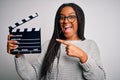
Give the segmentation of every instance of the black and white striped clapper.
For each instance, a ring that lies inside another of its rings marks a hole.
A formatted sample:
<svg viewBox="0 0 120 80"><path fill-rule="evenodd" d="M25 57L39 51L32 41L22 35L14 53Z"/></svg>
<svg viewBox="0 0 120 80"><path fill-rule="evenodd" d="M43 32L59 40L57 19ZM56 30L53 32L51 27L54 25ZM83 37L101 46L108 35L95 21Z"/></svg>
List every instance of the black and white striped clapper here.
<svg viewBox="0 0 120 80"><path fill-rule="evenodd" d="M33 54L37 53L41 53L41 29L32 28L30 32L26 27L24 30L25 31L20 31L20 29L16 29L16 31L12 31L11 33L13 36L12 35L11 40L16 40L17 42L18 48L13 50L11 50L11 54L32 54L33 52Z"/></svg>

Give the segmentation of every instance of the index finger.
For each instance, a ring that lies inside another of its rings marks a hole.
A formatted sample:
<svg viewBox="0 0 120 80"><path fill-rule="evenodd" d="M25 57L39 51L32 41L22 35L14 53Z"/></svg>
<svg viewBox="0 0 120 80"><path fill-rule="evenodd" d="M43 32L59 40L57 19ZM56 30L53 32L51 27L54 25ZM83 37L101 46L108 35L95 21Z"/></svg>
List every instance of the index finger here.
<svg viewBox="0 0 120 80"><path fill-rule="evenodd" d="M67 42L67 41L59 39L57 39L55 40L65 45L69 46L71 44Z"/></svg>

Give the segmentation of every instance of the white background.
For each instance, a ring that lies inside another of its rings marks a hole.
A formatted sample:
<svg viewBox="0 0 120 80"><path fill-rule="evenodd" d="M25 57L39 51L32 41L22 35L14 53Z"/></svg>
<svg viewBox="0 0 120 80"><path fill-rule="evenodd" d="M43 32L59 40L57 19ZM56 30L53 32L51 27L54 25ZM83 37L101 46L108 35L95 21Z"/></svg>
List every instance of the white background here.
<svg viewBox="0 0 120 80"><path fill-rule="evenodd" d="M7 54L6 49L7 36L9 32L7 27L11 25L14 26L14 23L17 22L21 21L23 18L27 18L28 16L37 12L39 15L38 17L27 23L19 27L41 27L42 31L41 33L42 35L42 43L47 40L50 39L53 32L54 26L54 20L55 14L59 6L63 3L73 2L77 4L83 8L85 15L86 19L85 34L86 38L95 40L98 45L100 49L102 60L103 65L106 72L107 78L107 80L120 80L120 75L119 77L120 71L120 61L119 63L120 57L120 35L119 37L120 31L120 1L118 0L50 0L52 1L48 0L0 0L0 80L21 80L16 71L14 64L14 56L9 54ZM37 54L35 55L30 54L32 55L26 55L26 56L31 63L33 63L37 56Z"/></svg>

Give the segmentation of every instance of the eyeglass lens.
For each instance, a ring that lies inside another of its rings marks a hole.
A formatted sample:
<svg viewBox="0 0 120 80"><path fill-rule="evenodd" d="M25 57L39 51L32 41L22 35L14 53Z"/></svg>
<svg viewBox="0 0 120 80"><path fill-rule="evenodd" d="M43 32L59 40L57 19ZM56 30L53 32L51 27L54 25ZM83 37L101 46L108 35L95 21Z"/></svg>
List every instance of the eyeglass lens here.
<svg viewBox="0 0 120 80"><path fill-rule="evenodd" d="M74 22L75 21L77 17L75 15L65 16L61 15L60 18L60 22L64 22L66 18L69 22Z"/></svg>

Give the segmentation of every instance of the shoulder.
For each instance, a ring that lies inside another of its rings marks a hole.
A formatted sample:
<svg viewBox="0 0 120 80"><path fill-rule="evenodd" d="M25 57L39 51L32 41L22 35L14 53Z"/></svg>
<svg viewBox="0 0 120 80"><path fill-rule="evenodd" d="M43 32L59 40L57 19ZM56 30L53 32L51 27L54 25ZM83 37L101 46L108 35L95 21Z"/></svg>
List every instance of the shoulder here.
<svg viewBox="0 0 120 80"><path fill-rule="evenodd" d="M42 46L46 46L45 45L47 46L49 44L50 40L45 40L47 41L43 42Z"/></svg>
<svg viewBox="0 0 120 80"><path fill-rule="evenodd" d="M92 44L96 44L96 42L94 40L90 39L86 39L81 42Z"/></svg>
<svg viewBox="0 0 120 80"><path fill-rule="evenodd" d="M82 41L85 42L94 43L95 41L91 39L86 39Z"/></svg>
<svg viewBox="0 0 120 80"><path fill-rule="evenodd" d="M86 39L81 42L84 44L86 44L92 47L97 47L97 42L96 44L95 40L90 39Z"/></svg>
<svg viewBox="0 0 120 80"><path fill-rule="evenodd" d="M87 39L82 42L89 44L90 47L93 48L98 48L98 46L95 40Z"/></svg>
<svg viewBox="0 0 120 80"><path fill-rule="evenodd" d="M49 44L50 40L46 40L42 45L42 49L47 50L47 48Z"/></svg>

